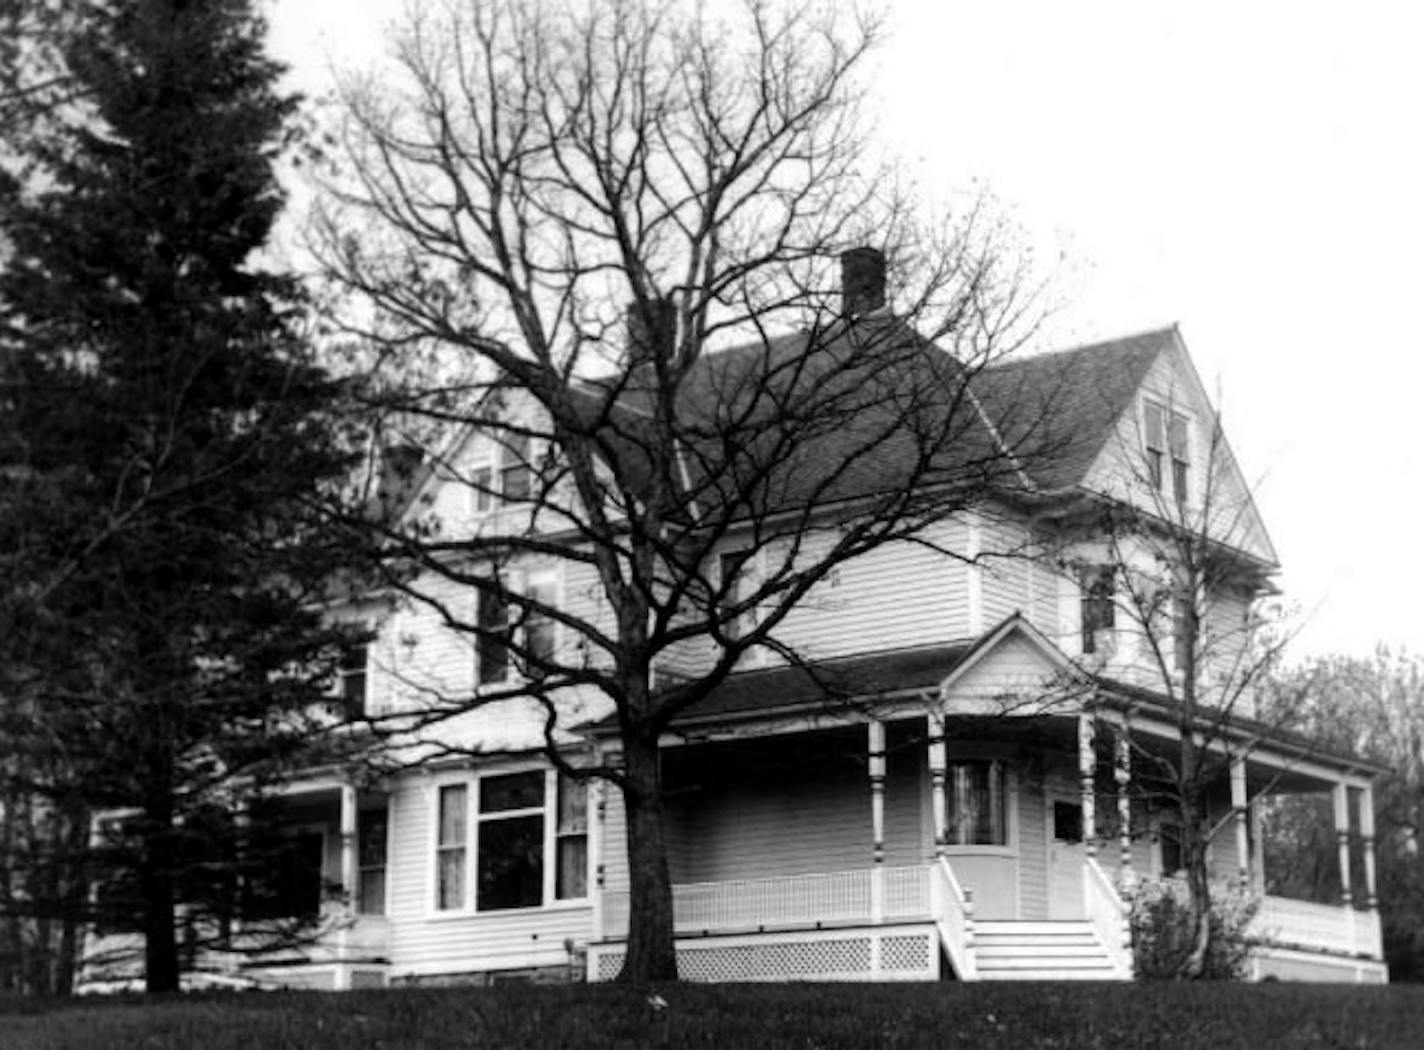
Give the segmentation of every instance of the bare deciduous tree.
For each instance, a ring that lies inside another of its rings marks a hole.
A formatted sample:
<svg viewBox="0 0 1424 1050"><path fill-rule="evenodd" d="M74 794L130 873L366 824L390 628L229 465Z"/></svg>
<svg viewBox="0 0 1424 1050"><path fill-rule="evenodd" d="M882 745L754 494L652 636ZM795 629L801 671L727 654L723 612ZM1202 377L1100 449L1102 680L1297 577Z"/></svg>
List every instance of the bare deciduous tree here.
<svg viewBox="0 0 1424 1050"><path fill-rule="evenodd" d="M1103 503L1085 549L1096 552L1081 566L1089 616L1099 609L1125 653L1098 653L1084 658L1100 673L1117 675L1166 699L1180 741L1174 749L1150 748L1134 740L1137 785L1154 805L1165 805L1181 829L1181 861L1189 895L1192 948L1181 964L1180 977L1200 977L1212 945L1212 887L1208 864L1211 842L1234 816L1213 816L1209 796L1228 780L1231 760L1242 760L1251 745L1241 726L1258 720L1258 695L1289 637L1280 614L1269 602L1275 562L1247 487L1226 444L1218 412L1181 382L1131 410L1131 423L1118 437L1118 471L1111 499Z"/></svg>
<svg viewBox="0 0 1424 1050"><path fill-rule="evenodd" d="M583 698L612 711L620 750L570 773L613 781L626 807L633 920L623 978L674 979L672 899L662 829L658 738L749 659L803 660L781 628L846 563L890 542L935 543L929 526L1021 482L1020 467L1047 444L1047 427L990 419L972 391L973 377L1029 337L1042 304L1024 256L986 206L928 224L890 168L875 165L862 116L860 76L881 31L876 20L816 6L749 3L724 19L706 5L610 3L532 5L494 0L417 12L396 36L395 68L346 88L343 162L318 225L317 250L342 302L340 325L371 355L372 395L395 471L468 493L461 512L446 505L384 519L390 579L479 651L475 689L432 689L386 723L402 732L501 700L529 696L544 706L550 757ZM563 573L565 601L538 585L534 568L553 565Z"/></svg>

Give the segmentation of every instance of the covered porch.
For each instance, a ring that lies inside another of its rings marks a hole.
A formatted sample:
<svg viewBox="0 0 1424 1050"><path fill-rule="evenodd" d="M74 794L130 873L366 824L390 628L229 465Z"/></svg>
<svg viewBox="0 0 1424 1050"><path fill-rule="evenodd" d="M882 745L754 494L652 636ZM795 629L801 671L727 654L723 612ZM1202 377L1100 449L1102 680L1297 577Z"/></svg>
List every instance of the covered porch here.
<svg viewBox="0 0 1424 1050"><path fill-rule="evenodd" d="M1144 788L1153 755L1170 752L1176 731L1167 720L1113 707L999 718L948 715L936 702L886 704L854 713L703 728L672 743L666 751L667 822L680 967L685 978L703 980L1128 979L1133 974L1127 903L1142 878L1170 878L1178 859L1170 814ZM1337 800L1338 831L1349 838L1350 799L1357 801L1366 858L1371 854L1369 776L1270 748L1259 740L1230 760L1212 800L1215 827L1210 857L1215 878L1258 895L1252 976L1373 982L1385 980L1372 862L1365 862L1363 886L1336 905L1265 896L1259 806L1274 792L1326 790ZM621 967L629 909L620 804L606 792L594 792L591 847L595 852L594 925L588 959L589 980L611 980Z"/></svg>

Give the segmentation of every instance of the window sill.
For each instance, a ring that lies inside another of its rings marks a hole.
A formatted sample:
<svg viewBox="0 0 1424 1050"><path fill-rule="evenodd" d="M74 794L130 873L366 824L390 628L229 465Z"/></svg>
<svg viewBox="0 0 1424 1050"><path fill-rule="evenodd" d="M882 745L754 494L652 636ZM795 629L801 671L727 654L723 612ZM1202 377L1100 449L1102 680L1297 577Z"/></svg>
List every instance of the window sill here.
<svg viewBox="0 0 1424 1050"><path fill-rule="evenodd" d="M514 917L537 915L543 913L569 912L589 909L593 906L590 897L576 899L560 900L547 904L514 908L487 910L480 910L472 908L441 910L430 910L425 917L427 921L437 923L460 920L481 919L492 919L509 916Z"/></svg>
<svg viewBox="0 0 1424 1050"><path fill-rule="evenodd" d="M987 845L948 845L944 847L947 856L982 856L1012 858L1017 857L1018 851L1017 847L1006 845Z"/></svg>

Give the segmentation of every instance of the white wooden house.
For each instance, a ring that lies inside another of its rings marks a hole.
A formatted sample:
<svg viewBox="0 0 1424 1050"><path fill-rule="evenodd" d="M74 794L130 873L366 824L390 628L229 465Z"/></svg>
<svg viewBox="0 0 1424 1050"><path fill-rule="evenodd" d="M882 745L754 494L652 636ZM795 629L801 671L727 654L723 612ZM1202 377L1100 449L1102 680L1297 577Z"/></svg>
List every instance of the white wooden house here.
<svg viewBox="0 0 1424 1050"><path fill-rule="evenodd" d="M811 658L813 670L767 662L742 668L669 731L664 745L667 823L681 974L695 980L1127 979L1133 974L1124 898L1142 878L1170 875L1178 861L1172 813L1135 790L1153 755L1172 757L1180 743L1175 711L1092 567L1095 546L1082 529L1082 507L1137 498L1122 483L1125 454L1152 464L1159 487L1202 485L1209 407L1177 329L1163 329L1005 366L984 376L982 398L1032 398L1053 380L1077 439L1027 480L1039 498L1030 506L990 506L938 523L934 541L967 557L950 560L926 545L890 544L846 566L784 624L786 641ZM322 874L322 934L316 943L272 958L227 960L232 969L270 981L321 987L530 979L610 980L620 968L630 910L622 807L613 789L563 778L541 753L541 712L518 698L476 709L440 730L488 744L488 759L442 758L380 778L342 768L319 769L285 784L279 800ZM1233 755L1212 803L1221 820L1211 848L1216 877L1263 893L1259 800L1285 791L1330 793L1339 837L1343 900L1329 905L1263 897L1256 923L1255 975L1338 981L1384 981L1372 851L1372 765L1349 755L1329 754L1253 720L1238 708L1220 743ZM409 608L386 616L375 644L343 674L348 697L374 711L474 685L482 670L430 612ZM1222 554L1240 564L1240 593L1217 604L1224 639L1277 568L1274 551L1236 474L1238 526ZM562 735L570 761L619 747L598 698L574 698ZM570 605L597 601L593 581L564 566L528 565L527 581ZM480 509L432 473L424 504L454 524ZM469 470L500 470L499 455L468 436ZM1363 871L1351 871L1350 839L1363 839ZM677 658L691 666L709 655L690 646Z"/></svg>

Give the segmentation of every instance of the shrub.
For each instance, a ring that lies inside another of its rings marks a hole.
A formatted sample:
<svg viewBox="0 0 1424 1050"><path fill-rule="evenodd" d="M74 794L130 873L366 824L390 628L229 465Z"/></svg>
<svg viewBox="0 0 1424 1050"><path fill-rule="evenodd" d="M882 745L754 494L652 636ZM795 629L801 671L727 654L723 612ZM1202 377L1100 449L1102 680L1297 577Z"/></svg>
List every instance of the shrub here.
<svg viewBox="0 0 1424 1050"><path fill-rule="evenodd" d="M1136 976L1143 980L1168 980L1177 978L1193 947L1193 928L1188 887L1179 879L1149 879L1139 883L1133 897L1130 916ZM1238 886L1218 883L1212 887L1211 937L1201 976L1206 979L1239 980L1246 977L1250 954L1254 944L1248 930L1259 903L1254 895Z"/></svg>

